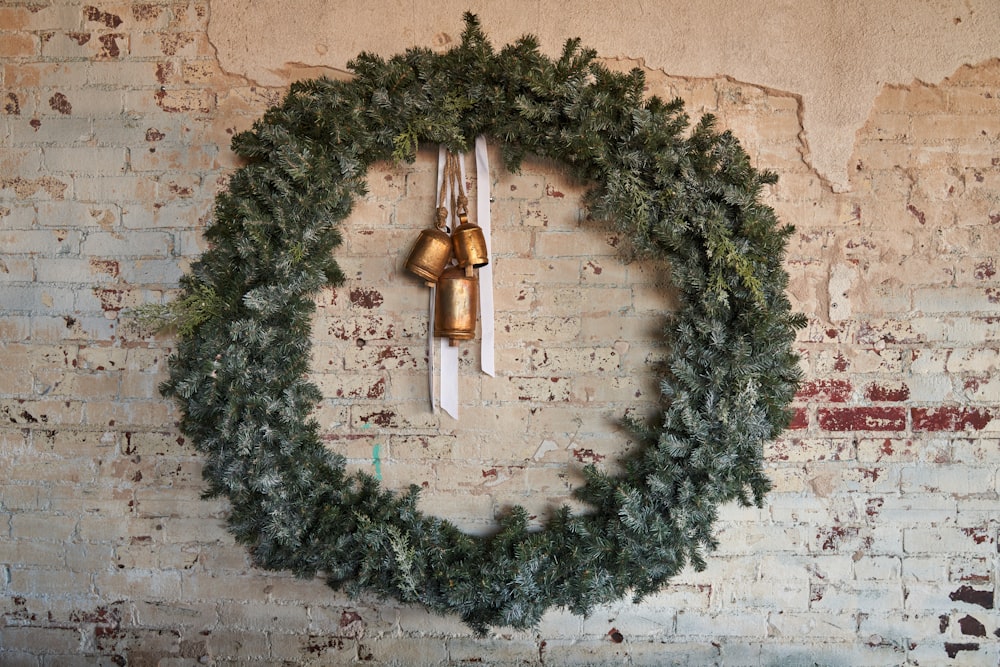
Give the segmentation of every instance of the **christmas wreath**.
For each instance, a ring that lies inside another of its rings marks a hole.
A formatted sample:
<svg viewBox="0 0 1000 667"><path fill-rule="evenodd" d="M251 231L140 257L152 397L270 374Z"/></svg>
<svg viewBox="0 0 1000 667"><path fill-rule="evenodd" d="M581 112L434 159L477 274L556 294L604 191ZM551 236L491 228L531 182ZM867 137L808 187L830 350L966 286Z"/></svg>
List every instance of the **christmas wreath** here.
<svg viewBox="0 0 1000 667"><path fill-rule="evenodd" d="M735 137L715 130L707 115L691 127L680 102L644 96L643 72L614 73L595 61L596 54L570 39L558 60L543 56L530 35L496 52L473 15L466 14L462 44L442 54L415 48L388 60L362 53L351 64L353 80L310 80L293 84L284 100L232 141L233 150L246 161L216 200L213 219L205 234L211 246L182 279L180 296L170 306L180 338L161 391L180 403L182 431L205 457L206 494L230 499L229 529L262 567L324 577L330 586L388 596L459 616L479 632L493 626L531 627L553 605L584 615L600 603L654 592L689 563L699 570L716 544L712 528L720 503L761 504L770 484L763 471L762 447L786 428L799 373L792 343L803 318L791 312L782 261L790 226L781 226L759 192L776 177L753 168ZM525 154L553 158L593 185L585 203L596 218L609 220L642 256L668 263L680 306L663 331L670 356L660 379L662 406L655 420L629 422L641 445L616 475L587 467L585 484L574 493L590 509L577 515L562 507L540 530L530 530L525 510L514 507L488 537L469 536L447 521L418 512L416 486L405 493L387 492L371 475L346 473L343 457L323 446L313 411L323 396L309 380L311 319L316 291L344 280L332 252L341 242L338 226L364 191L366 171L374 161L413 160L419 141L464 151L480 133L501 144L506 168L516 170Z"/></svg>

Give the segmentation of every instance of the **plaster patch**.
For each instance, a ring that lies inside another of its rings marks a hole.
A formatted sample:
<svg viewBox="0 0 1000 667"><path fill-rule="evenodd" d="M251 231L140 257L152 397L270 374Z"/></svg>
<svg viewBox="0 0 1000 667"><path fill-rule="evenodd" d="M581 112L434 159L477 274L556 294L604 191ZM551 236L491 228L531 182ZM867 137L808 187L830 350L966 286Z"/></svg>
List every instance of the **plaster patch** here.
<svg viewBox="0 0 1000 667"><path fill-rule="evenodd" d="M512 0L508 2L396 0L390 6L299 0L265 4L249 0L212 0L209 34L223 68L267 86L280 86L327 71L341 77L348 61L363 50L387 57L414 46L443 50L452 42L441 38L459 31L464 10L476 12L494 45L510 43L528 32L537 36L544 52L557 56L567 38L577 37L603 57L641 57L647 67L686 77L722 76L801 96L806 160L834 191L849 191L848 168L856 134L868 117L875 98L885 85L941 80L964 64L975 64L1000 56L1000 15L993 0L915 4L910 0L845 0L833 3L826 0L696 3L679 0L651 0L641 3L566 3L555 0Z"/></svg>

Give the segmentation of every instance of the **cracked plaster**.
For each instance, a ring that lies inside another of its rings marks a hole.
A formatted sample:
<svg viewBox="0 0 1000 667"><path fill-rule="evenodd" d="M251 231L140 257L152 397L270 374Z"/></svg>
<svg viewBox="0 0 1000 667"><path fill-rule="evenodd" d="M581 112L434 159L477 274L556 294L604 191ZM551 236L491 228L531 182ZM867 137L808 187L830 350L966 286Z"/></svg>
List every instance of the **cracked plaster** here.
<svg viewBox="0 0 1000 667"><path fill-rule="evenodd" d="M297 78L344 74L348 61L362 50L389 56L414 46L445 49L459 41L464 10L476 12L493 44L503 45L527 33L537 35L543 51L556 56L567 38L578 36L603 57L636 59L648 68L683 77L729 76L740 81L797 95L801 100L807 163L836 191L850 190L847 171L856 133L867 119L875 97L884 85L939 82L964 64L977 64L1000 56L1000 17L995 0L950 0L928 3L905 0L726 0L709 4L677 0L649 0L626 3L561 2L554 0L509 0L501 4L477 0L394 0L370 3L352 3L315 0L289 0L279 3L262 3L251 0L212 0L209 33L223 67L265 86L282 86Z"/></svg>

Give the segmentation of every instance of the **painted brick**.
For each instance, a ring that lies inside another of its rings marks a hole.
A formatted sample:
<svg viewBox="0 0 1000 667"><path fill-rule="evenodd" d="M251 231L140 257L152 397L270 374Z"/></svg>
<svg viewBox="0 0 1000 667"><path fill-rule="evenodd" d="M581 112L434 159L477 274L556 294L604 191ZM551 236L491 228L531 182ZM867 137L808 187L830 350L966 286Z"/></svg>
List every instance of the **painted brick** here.
<svg viewBox="0 0 1000 667"><path fill-rule="evenodd" d="M835 193L802 163L798 98L722 78L690 80L649 71L649 90L719 113L721 126L735 128L757 164L778 170L782 180L765 195L798 230L790 248L793 302L811 321L798 338L805 376L791 432L764 449L773 490L762 509L727 505L720 509L719 546L704 573L684 572L672 587L640 604L603 605L586 621L559 610L544 617L540 633L518 632L476 640L458 620L374 600L359 608L370 637L342 649L325 646L349 601L317 583L257 572L221 527L224 503L200 501L200 460L175 430L176 409L155 394L174 340L169 333L141 339L125 322L118 303L162 300L205 245L200 235L226 172L238 164L225 145L283 93L223 72L207 40L208 5L197 3L26 4L0 7L0 25L48 63L15 56L3 61L0 108L11 173L0 187L0 283L8 295L47 295L35 315L0 317L0 366L9 372L1 391L10 427L0 431L0 523L17 535L0 544L9 590L27 601L0 600L9 629L29 612L63 628L32 627L7 654L31 664L69 664L105 656L75 655L86 626L66 620L99 600L127 599L133 625L123 635L165 664L190 663L197 643L221 665L375 660L395 664L481 659L485 665L511 662L675 664L966 664L994 658L995 641L949 659L943 642L963 642L959 619L990 613L967 600L992 592L996 566L996 341L1000 341L990 253L996 242L996 139L975 132L993 123L1000 69L990 63L962 68L940 85L885 86L856 142L849 192ZM675 307L654 269L617 260L618 236L584 220L578 204L582 187L546 161L529 160L520 175L494 175L499 378L475 375L478 351L462 353L462 420L429 413L423 360L427 294L399 271L406 248L432 208L433 150L424 148L415 165L371 169L370 192L344 226L347 243L336 251L352 282L318 297L313 378L329 397L315 411L330 445L350 458L353 469L373 470L373 445L380 444L384 475L392 485L428 481L421 507L477 533L489 533L497 510L518 501L540 515L566 498L577 464L593 459L611 470L632 444L613 424L626 410L649 410L664 312ZM831 325L823 300L832 292L842 319ZM390 368L386 350L407 350L403 366Z"/></svg>

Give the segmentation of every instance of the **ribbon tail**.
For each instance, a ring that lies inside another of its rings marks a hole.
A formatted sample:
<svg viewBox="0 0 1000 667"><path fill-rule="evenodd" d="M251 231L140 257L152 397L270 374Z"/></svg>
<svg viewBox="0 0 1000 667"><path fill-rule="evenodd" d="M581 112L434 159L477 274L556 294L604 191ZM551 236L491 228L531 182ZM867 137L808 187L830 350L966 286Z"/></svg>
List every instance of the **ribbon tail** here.
<svg viewBox="0 0 1000 667"><path fill-rule="evenodd" d="M458 367L459 351L458 347L450 345L447 339L441 338L441 393L440 402L441 408L453 418L458 420Z"/></svg>
<svg viewBox="0 0 1000 667"><path fill-rule="evenodd" d="M490 263L479 270L479 293L481 320L481 371L495 378L495 321L493 271L494 256L492 251L491 240L490 176L486 137L480 134L476 139L475 150L477 177L477 222L483 231Z"/></svg>
<svg viewBox="0 0 1000 667"><path fill-rule="evenodd" d="M434 339L434 328L436 300L436 287L432 284L429 289L429 311L427 341L428 367L428 393L431 411L436 412L435 397L435 362Z"/></svg>

